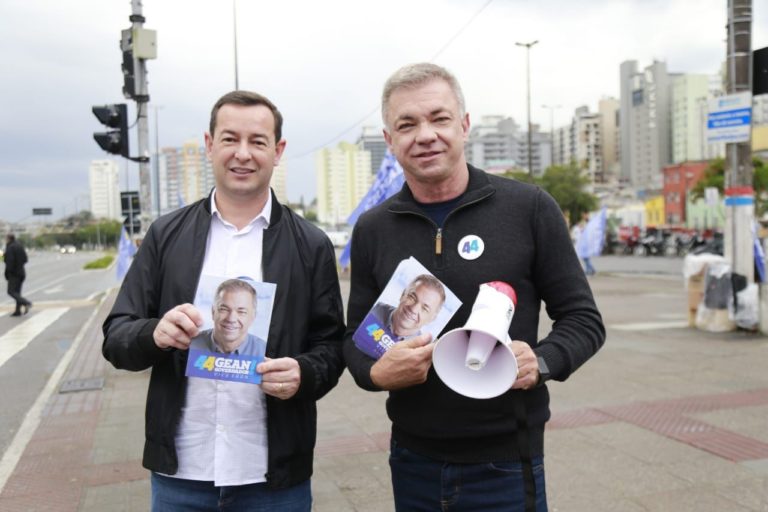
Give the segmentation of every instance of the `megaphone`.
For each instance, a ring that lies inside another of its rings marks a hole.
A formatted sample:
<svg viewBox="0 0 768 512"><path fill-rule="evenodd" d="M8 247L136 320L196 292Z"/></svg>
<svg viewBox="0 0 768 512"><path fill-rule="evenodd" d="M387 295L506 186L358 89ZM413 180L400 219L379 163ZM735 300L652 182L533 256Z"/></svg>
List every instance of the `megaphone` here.
<svg viewBox="0 0 768 512"><path fill-rule="evenodd" d="M464 327L453 329L437 340L433 353L433 365L437 374L448 387L459 394L472 398L484 399L496 397L509 390L517 378L518 368L516 359L512 350L508 332L516 305L517 298L514 289L507 283L496 281L481 284L469 318Z"/></svg>

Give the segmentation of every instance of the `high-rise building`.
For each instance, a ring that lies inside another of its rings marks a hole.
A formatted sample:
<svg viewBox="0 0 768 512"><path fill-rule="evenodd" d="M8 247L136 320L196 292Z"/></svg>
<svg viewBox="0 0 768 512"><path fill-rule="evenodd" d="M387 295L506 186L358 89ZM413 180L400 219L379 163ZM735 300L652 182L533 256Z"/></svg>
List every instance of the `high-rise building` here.
<svg viewBox="0 0 768 512"><path fill-rule="evenodd" d="M193 202L208 195L215 184L212 167L206 156L205 147L200 145L197 140L189 140L181 147L169 148L171 147L162 148L159 164L159 178L160 208L163 213Z"/></svg>
<svg viewBox="0 0 768 512"><path fill-rule="evenodd" d="M369 190L373 180L371 172L371 152L362 149L357 145L341 141L336 148L327 148L316 152L317 192L317 211L318 219L321 223L332 224L340 224L345 223L347 218Z"/></svg>
<svg viewBox="0 0 768 512"><path fill-rule="evenodd" d="M513 118L500 115L489 115L481 117L480 123L472 126L465 147L465 152L468 163L492 173L497 172L503 172L511 169L520 170L528 170L528 143L527 132L521 132L518 125ZM531 163L534 176L541 176L547 167L551 166L551 137L549 133L540 132L538 125L533 124L531 140L532 144Z"/></svg>
<svg viewBox="0 0 768 512"><path fill-rule="evenodd" d="M122 220L119 184L119 171L118 164L113 160L92 160L89 169L90 210L95 218L101 218L118 220Z"/></svg>
<svg viewBox="0 0 768 512"><path fill-rule="evenodd" d="M283 159L278 165L274 167L270 183L271 188L273 189L279 202L286 205L288 201L287 194L286 180L287 172L287 167Z"/></svg>
<svg viewBox="0 0 768 512"><path fill-rule="evenodd" d="M572 124L573 128L574 152L571 159L588 179L591 184L603 182L601 118L599 114L589 112L588 106L583 106L576 109Z"/></svg>
<svg viewBox="0 0 768 512"><path fill-rule="evenodd" d="M655 61L642 71L638 71L637 61L626 61L621 64L620 71L621 113L620 121L621 141L621 180L639 189L654 190L661 191L663 183L662 168L672 160L670 139L671 123L671 77L668 73L664 62Z"/></svg>
<svg viewBox="0 0 768 512"><path fill-rule="evenodd" d="M490 171L497 169L510 169L524 165L518 161L519 147L519 129L517 124L512 118L499 115L482 116L480 122L471 128L465 148L465 152L468 163L480 168Z"/></svg>
<svg viewBox="0 0 768 512"><path fill-rule="evenodd" d="M607 174L604 157L604 117L611 117L609 108L601 105L606 111L592 114L587 106L582 106L576 109L570 125L555 129L553 133L553 147L554 165L575 165L592 184L607 182Z"/></svg>
<svg viewBox="0 0 768 512"><path fill-rule="evenodd" d="M716 75L692 74L682 74L672 77L672 154L673 162L678 163L701 160L710 158L710 152L706 146L706 126L707 100L714 96L722 94L720 77ZM702 123L702 112L704 116Z"/></svg>
<svg viewBox="0 0 768 512"><path fill-rule="evenodd" d="M370 126L363 126L361 135L357 141L358 146L363 150L369 151L371 155L371 172L374 176L378 171L381 165L387 150L387 145L381 128Z"/></svg>
<svg viewBox="0 0 768 512"><path fill-rule="evenodd" d="M600 128L602 145L601 149L602 153L602 168L603 182L608 183L615 182L618 178L619 172L620 158L619 115L620 103L618 99L611 97L602 97L598 103L598 111L601 122Z"/></svg>
<svg viewBox="0 0 768 512"><path fill-rule="evenodd" d="M552 144L550 134L539 131L539 126L536 124L531 124L531 143L532 147L530 157L531 171L534 176L538 177L542 176L547 168L551 166ZM518 149L517 161L519 166L527 169L529 164L528 141L528 135L526 131L520 134Z"/></svg>

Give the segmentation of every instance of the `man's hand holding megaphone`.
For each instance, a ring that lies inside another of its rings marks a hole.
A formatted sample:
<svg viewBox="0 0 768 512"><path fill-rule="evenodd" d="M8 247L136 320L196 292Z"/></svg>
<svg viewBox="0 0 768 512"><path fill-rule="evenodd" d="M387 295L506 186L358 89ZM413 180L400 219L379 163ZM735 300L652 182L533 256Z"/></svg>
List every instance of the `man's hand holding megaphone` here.
<svg viewBox="0 0 768 512"><path fill-rule="evenodd" d="M431 334L425 333L407 340L396 343L392 348L385 352L383 356L373 365L370 372L371 380L375 385L383 390L395 390L405 388L425 382L432 363L432 353L435 345L431 343Z"/></svg>
<svg viewBox="0 0 768 512"><path fill-rule="evenodd" d="M512 389L531 389L537 385L539 378L539 367L537 357L530 346L526 343L521 341L512 341L511 346L512 350L517 362L518 368L518 373L517 378L512 386Z"/></svg>

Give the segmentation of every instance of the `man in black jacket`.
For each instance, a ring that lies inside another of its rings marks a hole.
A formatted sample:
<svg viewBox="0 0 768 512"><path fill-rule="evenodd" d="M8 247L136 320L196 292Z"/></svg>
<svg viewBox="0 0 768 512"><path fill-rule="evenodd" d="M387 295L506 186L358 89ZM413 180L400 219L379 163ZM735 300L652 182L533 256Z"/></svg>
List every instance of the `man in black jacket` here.
<svg viewBox="0 0 768 512"><path fill-rule="evenodd" d="M5 270L5 277L8 283L7 292L15 301L16 304L14 313L10 316L20 316L27 313L32 303L21 295L22 285L25 279L26 275L24 267L28 260L26 252L23 247L15 238L14 234L8 234L6 238L6 246L4 254Z"/></svg>
<svg viewBox="0 0 768 512"><path fill-rule="evenodd" d="M447 70L432 64L414 64L398 70L386 83L381 100L386 142L404 169L406 183L400 192L358 218L351 240L351 284L344 352L349 370L362 389L390 391L386 410L393 423L390 462L396 510L401 511L443 510L480 511L543 511L547 510L543 462L543 428L550 415L547 379L564 380L602 346L606 332L570 238L561 210L552 198L537 187L488 174L467 164L463 149L470 127L459 83ZM377 361L358 350L351 337L402 259L413 256L463 301L444 331L465 325L481 284L499 280L515 288L518 302L508 332L519 371L511 388L498 397L480 400L458 394L441 381L432 368L432 346L428 333L396 344ZM538 339L538 322L542 300L554 326L544 339Z"/></svg>
<svg viewBox="0 0 768 512"><path fill-rule="evenodd" d="M311 477L316 428L316 401L336 385L344 367L342 354L343 312L333 247L323 232L278 203L268 187L273 170L284 150L281 113L266 97L246 91L235 91L220 98L212 109L209 132L205 134L206 150L213 167L216 186L209 197L160 218L151 225L133 261L112 310L104 324L103 354L115 367L135 371L152 368L147 400L143 465L151 471L153 511L220 510L219 503L235 510L311 510ZM202 312L192 303L203 304L206 291L199 288L198 281L209 276L275 283L274 304L268 331L265 361L256 366L263 380L260 385L185 377L189 344L204 324Z"/></svg>

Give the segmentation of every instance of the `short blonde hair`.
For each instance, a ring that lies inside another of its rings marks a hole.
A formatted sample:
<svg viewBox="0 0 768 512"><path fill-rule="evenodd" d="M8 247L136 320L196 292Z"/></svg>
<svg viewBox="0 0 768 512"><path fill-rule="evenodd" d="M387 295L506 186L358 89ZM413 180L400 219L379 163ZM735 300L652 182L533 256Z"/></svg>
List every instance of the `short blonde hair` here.
<svg viewBox="0 0 768 512"><path fill-rule="evenodd" d="M464 97L460 86L455 76L443 67L430 63L414 63L402 67L392 74L385 84L382 95L381 102L381 107L382 117L385 127L387 124L387 117L391 95L397 90L403 88L413 88L434 80L443 80L448 84L457 100L459 107L459 113L460 117L464 116L466 110Z"/></svg>

